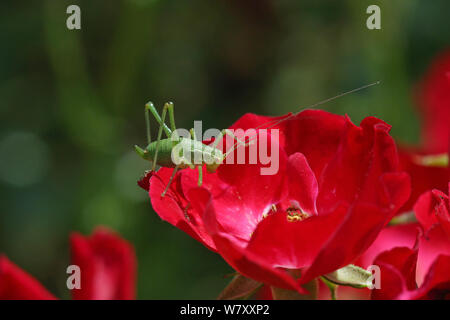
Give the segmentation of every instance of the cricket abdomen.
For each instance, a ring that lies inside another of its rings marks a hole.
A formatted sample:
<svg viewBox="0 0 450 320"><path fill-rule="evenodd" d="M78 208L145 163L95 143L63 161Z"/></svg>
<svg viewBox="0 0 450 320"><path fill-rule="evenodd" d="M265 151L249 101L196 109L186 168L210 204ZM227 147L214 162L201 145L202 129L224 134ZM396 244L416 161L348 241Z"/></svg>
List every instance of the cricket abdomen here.
<svg viewBox="0 0 450 320"><path fill-rule="evenodd" d="M158 148L159 148L157 161L157 165L164 167L168 167L173 168L176 166L173 162L171 158L171 154L173 147L179 142L167 138L159 140ZM157 140L149 144L146 149L146 159L152 161L155 156L157 144Z"/></svg>

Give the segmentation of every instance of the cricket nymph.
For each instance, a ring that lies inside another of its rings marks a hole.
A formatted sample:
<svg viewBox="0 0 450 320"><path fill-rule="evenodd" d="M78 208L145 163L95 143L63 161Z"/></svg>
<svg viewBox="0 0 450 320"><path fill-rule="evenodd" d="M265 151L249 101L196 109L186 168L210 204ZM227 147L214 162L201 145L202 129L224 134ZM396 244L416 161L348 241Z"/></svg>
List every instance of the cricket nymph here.
<svg viewBox="0 0 450 320"><path fill-rule="evenodd" d="M247 146L248 144L241 141L228 129L223 129L211 145L207 145L196 139L195 132L192 128L190 131L190 138L176 136L176 129L174 115L174 105L170 102L165 104L162 113L161 118L153 104L150 102L145 105L145 111L148 146L144 149L136 145L135 149L139 156L152 162L152 171L155 171L157 165L174 169L167 185L161 196L164 197L177 171L181 169L192 168L190 169L198 168L198 185L202 186L202 168L205 164L209 173L215 172L217 168L221 165L227 156L217 147L227 134L233 137L237 144ZM152 142L150 132L150 124L149 113L152 113L159 125L157 140ZM170 128L164 123L167 112L169 113ZM162 139L162 134L164 130L166 138ZM233 148L227 152L233 152Z"/></svg>

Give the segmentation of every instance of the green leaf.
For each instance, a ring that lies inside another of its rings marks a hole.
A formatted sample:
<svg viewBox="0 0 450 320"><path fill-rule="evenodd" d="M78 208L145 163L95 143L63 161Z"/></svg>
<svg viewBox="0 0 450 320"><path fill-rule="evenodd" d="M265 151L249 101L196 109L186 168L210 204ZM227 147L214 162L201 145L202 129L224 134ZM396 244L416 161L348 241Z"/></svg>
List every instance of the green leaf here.
<svg viewBox="0 0 450 320"><path fill-rule="evenodd" d="M407 223L417 222L416 216L414 212L412 211L408 212L395 216L389 223L389 225L408 224Z"/></svg>
<svg viewBox="0 0 450 320"><path fill-rule="evenodd" d="M351 264L344 267L333 272L323 276L325 278L335 284L349 286L357 288L363 288L368 287L372 285L372 273L360 267Z"/></svg>
<svg viewBox="0 0 450 320"><path fill-rule="evenodd" d="M449 155L446 153L442 154L421 156L418 156L420 155L415 156L414 161L415 162L420 165L431 167L448 167L449 165Z"/></svg>
<svg viewBox="0 0 450 320"><path fill-rule="evenodd" d="M262 283L256 281L245 277L242 275L238 274L233 277L231 281L220 294L217 299L220 300L229 300L243 298L249 296L253 293L260 287L262 286Z"/></svg>

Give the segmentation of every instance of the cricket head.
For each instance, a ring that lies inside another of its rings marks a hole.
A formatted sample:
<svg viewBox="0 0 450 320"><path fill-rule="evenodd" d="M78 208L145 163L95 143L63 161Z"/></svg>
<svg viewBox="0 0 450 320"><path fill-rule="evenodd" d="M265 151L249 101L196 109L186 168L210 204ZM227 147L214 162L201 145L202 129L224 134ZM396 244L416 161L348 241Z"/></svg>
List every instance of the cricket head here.
<svg viewBox="0 0 450 320"><path fill-rule="evenodd" d="M143 149L140 147L136 145L134 147L137 154L142 158L146 160L150 160L150 155L148 151Z"/></svg>

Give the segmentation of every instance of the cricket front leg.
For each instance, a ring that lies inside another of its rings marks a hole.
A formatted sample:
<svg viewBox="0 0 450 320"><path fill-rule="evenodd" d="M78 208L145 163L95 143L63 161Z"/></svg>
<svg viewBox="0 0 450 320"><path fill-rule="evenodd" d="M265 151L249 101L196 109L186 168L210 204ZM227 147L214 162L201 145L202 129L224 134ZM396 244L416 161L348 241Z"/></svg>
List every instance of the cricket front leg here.
<svg viewBox="0 0 450 320"><path fill-rule="evenodd" d="M170 186L176 174L179 169L179 166L176 166L173 171L171 177L169 179L168 183L165 188L161 195L161 197L165 197L165 195L169 189Z"/></svg>
<svg viewBox="0 0 450 320"><path fill-rule="evenodd" d="M253 143L255 141L251 140L250 139L247 143L238 138L231 130L227 129L223 129L220 134L211 146L214 148L216 148L218 144L222 141L224 136L227 134L231 136L237 142L224 154L223 159L224 159L240 145L246 147Z"/></svg>
<svg viewBox="0 0 450 320"><path fill-rule="evenodd" d="M202 186L203 176L203 166L199 166L197 167L198 169L198 185L199 187Z"/></svg>
<svg viewBox="0 0 450 320"><path fill-rule="evenodd" d="M202 171L203 165L201 164L199 165L197 165L198 173L198 183L197 183L199 187L202 185L203 175L203 169ZM190 130L191 140L192 140L196 141L197 139L195 132L195 131L192 127Z"/></svg>
<svg viewBox="0 0 450 320"><path fill-rule="evenodd" d="M236 141L238 145L241 145L245 147L251 144L252 141L250 141L247 143L246 143L237 137L231 130L227 129L223 129L218 136L211 146L215 148L216 148L218 144L222 141L225 135L229 135L230 136Z"/></svg>

